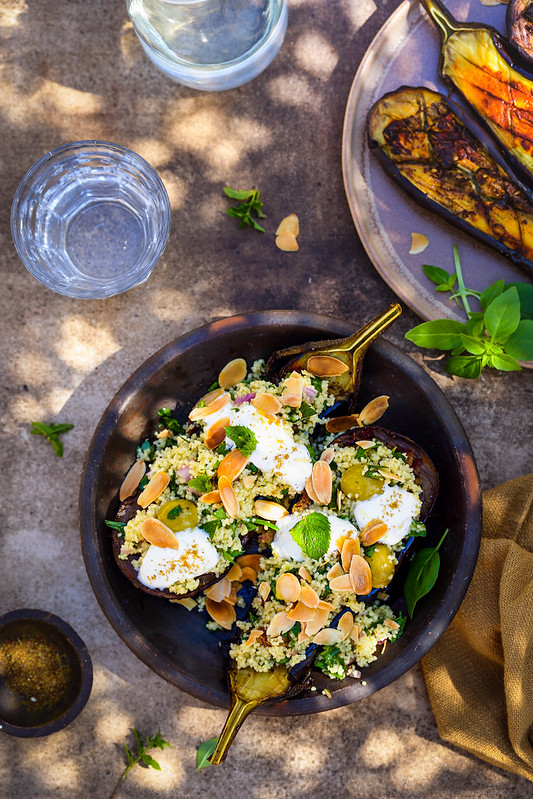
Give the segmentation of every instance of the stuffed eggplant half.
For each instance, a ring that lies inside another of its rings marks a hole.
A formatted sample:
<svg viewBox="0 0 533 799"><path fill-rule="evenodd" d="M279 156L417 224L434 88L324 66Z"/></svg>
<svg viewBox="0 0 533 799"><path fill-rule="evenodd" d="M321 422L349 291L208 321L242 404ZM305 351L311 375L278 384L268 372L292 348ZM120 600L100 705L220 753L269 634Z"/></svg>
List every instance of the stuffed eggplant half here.
<svg viewBox="0 0 533 799"><path fill-rule="evenodd" d="M370 147L390 176L419 203L508 257L516 264L529 272L533 272L533 206L524 192L507 174L460 119L442 95L423 87L402 87L383 97L373 105L368 117L368 135Z"/></svg>

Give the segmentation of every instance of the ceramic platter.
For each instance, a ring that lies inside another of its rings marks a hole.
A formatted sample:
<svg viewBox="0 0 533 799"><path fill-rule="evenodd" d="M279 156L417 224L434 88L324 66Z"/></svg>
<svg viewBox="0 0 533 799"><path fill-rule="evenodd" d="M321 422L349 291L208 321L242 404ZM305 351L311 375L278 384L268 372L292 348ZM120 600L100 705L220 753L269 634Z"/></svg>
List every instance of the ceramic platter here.
<svg viewBox="0 0 533 799"><path fill-rule="evenodd" d="M367 145L366 120L370 108L383 95L404 85L416 86L423 85L450 96L450 86L439 76L440 36L418 0L405 0L391 16L376 36L362 61L351 88L346 111L343 136L343 172L346 191L356 228L369 257L380 274L402 301L425 320L447 317L465 320L458 306L445 295L436 293L422 270L422 264L432 264L454 272L452 244L458 244L466 286L479 290L503 277L507 282L531 279L507 259L418 205L387 176ZM444 0L446 6L458 20L485 22L504 33L506 6L485 7L477 0ZM409 255L412 232L423 233L429 238L429 246L420 255ZM476 134L487 144L486 134L476 127Z"/></svg>

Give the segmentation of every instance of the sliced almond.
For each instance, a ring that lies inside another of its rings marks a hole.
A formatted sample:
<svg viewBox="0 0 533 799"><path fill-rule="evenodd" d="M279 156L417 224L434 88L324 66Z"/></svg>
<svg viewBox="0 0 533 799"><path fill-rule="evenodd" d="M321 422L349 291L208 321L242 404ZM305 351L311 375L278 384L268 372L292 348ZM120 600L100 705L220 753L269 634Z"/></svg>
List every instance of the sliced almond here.
<svg viewBox="0 0 533 799"><path fill-rule="evenodd" d="M276 237L275 241L276 245L279 249L283 251L290 252L297 251L299 247L298 243L294 234L288 230L286 230Z"/></svg>
<svg viewBox="0 0 533 799"><path fill-rule="evenodd" d="M164 429L159 432L156 434L157 439L162 439L173 436L172 432L167 429Z"/></svg>
<svg viewBox="0 0 533 799"><path fill-rule="evenodd" d="M157 472L150 480L145 488L138 497L137 502L141 508L145 508L161 495L168 485L170 481L170 478L168 474L164 472Z"/></svg>
<svg viewBox="0 0 533 799"><path fill-rule="evenodd" d="M319 504L319 500L314 490L312 480L312 474L306 479L305 489L308 496L313 502Z"/></svg>
<svg viewBox="0 0 533 799"><path fill-rule="evenodd" d="M402 483L404 482L404 478L401 477L386 469L378 469L378 472L386 479Z"/></svg>
<svg viewBox="0 0 533 799"><path fill-rule="evenodd" d="M179 543L175 533L160 521L154 518L146 518L141 525L141 532L143 536L147 541L155 546L179 550Z"/></svg>
<svg viewBox="0 0 533 799"><path fill-rule="evenodd" d="M263 581L259 584L258 589L258 594L265 603L271 591L271 587L269 583Z"/></svg>
<svg viewBox="0 0 533 799"><path fill-rule="evenodd" d="M308 571L304 565L303 565L299 567L298 575L309 584L312 580L312 578Z"/></svg>
<svg viewBox="0 0 533 799"><path fill-rule="evenodd" d="M256 641L262 637L263 633L263 631L255 629L251 629L249 636L245 643L245 646L249 647L250 646Z"/></svg>
<svg viewBox="0 0 533 799"><path fill-rule="evenodd" d="M223 476L218 479L218 487L222 503L227 513L231 518L235 518L239 512L239 504L230 480L227 477Z"/></svg>
<svg viewBox="0 0 533 799"><path fill-rule="evenodd" d="M315 610L308 607L299 600L296 605L289 611L287 612L287 616L294 621L305 622L309 621L314 617Z"/></svg>
<svg viewBox="0 0 533 799"><path fill-rule="evenodd" d="M322 460L320 460L314 463L312 471L312 484L314 492L318 500L321 504L328 505L331 500L333 476L329 464Z"/></svg>
<svg viewBox="0 0 533 799"><path fill-rule="evenodd" d="M240 579L243 583L246 580L248 580L255 584L257 577L257 573L254 569L249 566L243 566L241 575Z"/></svg>
<svg viewBox="0 0 533 799"><path fill-rule="evenodd" d="M302 403L303 380L300 374L294 371L284 382L284 390L281 399L282 404L290 407L299 408Z"/></svg>
<svg viewBox="0 0 533 799"><path fill-rule="evenodd" d="M329 586L332 591L340 592L353 591L352 585L349 574L341 574L343 575L334 578L329 581Z"/></svg>
<svg viewBox="0 0 533 799"><path fill-rule="evenodd" d="M335 607L332 603L328 602L325 600L320 600L317 610L326 610L329 612L335 609Z"/></svg>
<svg viewBox="0 0 533 799"><path fill-rule="evenodd" d="M309 637L316 635L324 626L327 622L330 611L328 609L316 608L312 619L306 623L306 632Z"/></svg>
<svg viewBox="0 0 533 799"><path fill-rule="evenodd" d="M351 415L339 417L333 417L328 420L325 426L326 430L331 433L340 433L352 428L358 426L358 420L359 418L357 414L351 414Z"/></svg>
<svg viewBox="0 0 533 799"><path fill-rule="evenodd" d="M413 232L411 235L411 245L409 253L413 255L422 253L427 247L429 243L428 237L421 233Z"/></svg>
<svg viewBox="0 0 533 799"><path fill-rule="evenodd" d="M219 385L224 389L232 388L246 378L247 372L247 366L246 361L242 358L236 358L226 364L219 374L218 379Z"/></svg>
<svg viewBox="0 0 533 799"><path fill-rule="evenodd" d="M400 625L393 619L388 618L383 621L383 624L387 627L392 630L396 630L399 629Z"/></svg>
<svg viewBox="0 0 533 799"><path fill-rule="evenodd" d="M242 455L238 449L235 449L225 455L218 467L217 474L219 478L224 477L228 478L231 483L242 473L250 459Z"/></svg>
<svg viewBox="0 0 533 799"><path fill-rule="evenodd" d="M295 621L290 619L285 612L280 612L273 617L268 626L266 631L267 637L272 638L289 631L294 625Z"/></svg>
<svg viewBox="0 0 533 799"><path fill-rule="evenodd" d="M189 413L189 419L192 421L196 421L201 420L217 412L230 402L230 395L224 392L218 396L207 405L197 406Z"/></svg>
<svg viewBox="0 0 533 799"><path fill-rule="evenodd" d="M354 619L353 615L350 611L346 611L341 617L337 625L338 629L341 634L341 641L346 640L349 636L353 627L354 623Z"/></svg>
<svg viewBox="0 0 533 799"><path fill-rule="evenodd" d="M327 579L330 581L335 578L342 575L344 572L341 563L337 562L330 569L327 574Z"/></svg>
<svg viewBox="0 0 533 799"><path fill-rule="evenodd" d="M226 599L230 604L235 605L238 598L237 594L241 587L241 583L237 582L231 583L231 589L229 594Z"/></svg>
<svg viewBox="0 0 533 799"><path fill-rule="evenodd" d="M357 643L359 640L361 636L361 628L359 624L358 623L354 623L350 633L350 638Z"/></svg>
<svg viewBox="0 0 533 799"><path fill-rule="evenodd" d="M250 404L257 410L269 417L274 417L284 407L278 397L268 393L258 393L255 398L252 399Z"/></svg>
<svg viewBox="0 0 533 799"><path fill-rule="evenodd" d="M230 421L229 417L225 417L220 419L208 428L205 433L204 442L207 448L212 450L219 446L225 438L226 436L225 428L230 425Z"/></svg>
<svg viewBox="0 0 533 799"><path fill-rule="evenodd" d="M346 538L342 546L341 553L341 561L343 569L348 573L353 555L360 555L361 551L359 539L351 538Z"/></svg>
<svg viewBox="0 0 533 799"><path fill-rule="evenodd" d="M367 561L362 556L354 555L350 565L349 575L349 580L354 591L358 595L367 595L372 589L372 575L370 567Z"/></svg>
<svg viewBox="0 0 533 799"><path fill-rule="evenodd" d="M323 451L320 457L321 462L322 461L326 461L325 462L330 465L333 460L335 452L332 448L327 448L327 449Z"/></svg>
<svg viewBox="0 0 533 799"><path fill-rule="evenodd" d="M288 572L281 575L276 582L276 596L282 598L285 602L290 603L297 602L300 596L301 588L300 580L293 574Z"/></svg>
<svg viewBox="0 0 533 799"><path fill-rule="evenodd" d="M314 644L323 645L331 645L338 644L342 640L342 636L341 632L337 629L329 627L322 630L314 636L313 641Z"/></svg>
<svg viewBox="0 0 533 799"><path fill-rule="evenodd" d="M360 533L361 541L364 546L372 546L387 533L388 527L381 519L373 519L368 522ZM358 552L353 554L359 554Z"/></svg>
<svg viewBox="0 0 533 799"><path fill-rule="evenodd" d="M336 506L339 513L340 513L342 506L342 501L344 497L344 495L340 489L337 490L336 501Z"/></svg>
<svg viewBox="0 0 533 799"><path fill-rule="evenodd" d="M302 643L309 639L311 637L310 636L307 632L307 628L305 624L306 623L302 623L302 628L298 636L297 641L298 643Z"/></svg>
<svg viewBox="0 0 533 799"><path fill-rule="evenodd" d="M238 563L234 563L227 574L226 573L226 578L231 582L240 580L242 575L242 567Z"/></svg>
<svg viewBox="0 0 533 799"><path fill-rule="evenodd" d="M252 487L256 480L256 475L252 474L247 474L242 477L242 483L245 488L248 489Z"/></svg>
<svg viewBox="0 0 533 799"><path fill-rule="evenodd" d="M251 567L254 571L259 572L260 568L261 555L257 553L249 553L237 557L235 562L239 564L243 568L247 566Z"/></svg>
<svg viewBox="0 0 533 799"><path fill-rule="evenodd" d="M199 501L200 501L206 504L214 504L222 502L221 498L220 491L216 490L214 491L208 492L204 494L199 497Z"/></svg>
<svg viewBox="0 0 533 799"><path fill-rule="evenodd" d="M197 405L201 403L206 406L225 393L221 387L217 387L217 388L211 391L206 394L198 401Z"/></svg>
<svg viewBox="0 0 533 799"><path fill-rule="evenodd" d="M133 494L133 493L137 488L146 471L146 461L136 461L128 472L119 490L119 500L122 502Z"/></svg>
<svg viewBox="0 0 533 799"><path fill-rule="evenodd" d="M303 582L301 585L300 597L300 601L308 607L314 609L318 607L320 600L320 598L316 591L310 586Z"/></svg>
<svg viewBox="0 0 533 799"><path fill-rule="evenodd" d="M205 609L209 616L224 629L230 630L236 619L236 615L235 608L230 603L225 600L221 602L216 602L209 598L206 598Z"/></svg>
<svg viewBox="0 0 533 799"><path fill-rule="evenodd" d="M186 597L182 599L171 599L170 602L175 604L179 604L186 608L189 611L195 609L197 605L196 601L191 597Z"/></svg>
<svg viewBox="0 0 533 799"><path fill-rule="evenodd" d="M227 598L231 591L231 583L227 575L226 575L215 583L207 588L205 591L205 595L216 602L221 602Z"/></svg>
<svg viewBox="0 0 533 799"><path fill-rule="evenodd" d="M359 421L362 426L365 426L373 424L383 415L389 406L389 397L386 395L380 395L369 402L359 414Z"/></svg>
<svg viewBox="0 0 533 799"><path fill-rule="evenodd" d="M265 500L257 500L254 505L255 513L260 518L272 521L276 521L288 515L288 512L284 506L276 502Z"/></svg>
<svg viewBox="0 0 533 799"><path fill-rule="evenodd" d="M275 235L278 236L288 231L293 234L293 236L297 237L299 233L299 220L297 214L291 214L283 218L276 231Z"/></svg>
<svg viewBox="0 0 533 799"><path fill-rule="evenodd" d="M326 355L311 355L307 362L306 369L314 375L320 377L329 377L340 376L349 370L349 368L344 362L337 358Z"/></svg>

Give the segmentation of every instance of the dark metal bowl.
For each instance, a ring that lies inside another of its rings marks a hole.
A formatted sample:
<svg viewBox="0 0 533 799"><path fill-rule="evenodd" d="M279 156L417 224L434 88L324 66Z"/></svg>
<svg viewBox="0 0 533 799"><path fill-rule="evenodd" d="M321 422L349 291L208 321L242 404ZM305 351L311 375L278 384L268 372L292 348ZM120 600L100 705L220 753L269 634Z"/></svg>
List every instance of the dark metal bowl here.
<svg viewBox="0 0 533 799"><path fill-rule="evenodd" d="M109 405L96 429L86 460L80 495L80 528L86 568L96 597L112 626L131 650L160 676L198 698L223 707L229 707L224 664L217 635L205 629L204 616L137 590L120 572L113 559L110 532L103 522L116 510L118 487L135 457L135 447L153 428L159 407L172 407L184 419L192 404L205 392L227 360L242 356L250 363L280 348L315 339L346 336L354 332L353 326L336 318L290 311L268 311L223 319L181 336L148 359L126 382ZM331 681L317 674L317 691L257 711L272 715L306 714L349 704L389 684L418 662L445 630L464 597L475 567L481 532L481 506L478 476L471 448L457 416L439 388L416 363L385 340L378 340L366 355L363 373L361 404L380 393L391 396L390 407L383 421L387 428L406 434L423 447L434 461L440 476L440 492L428 525L428 543L435 545L445 528L451 529L441 548L441 569L434 590L417 605L414 619L407 624L403 636L363 672L362 680ZM332 694L331 700L321 695L321 688L327 686Z"/></svg>
<svg viewBox="0 0 533 799"><path fill-rule="evenodd" d="M71 669L68 688L58 701L52 705L35 711L25 703L19 702L0 677L0 730L12 736L29 738L45 736L63 729L78 716L88 700L92 688L93 672L91 659L85 644L74 630L60 618L50 613L35 609L23 609L10 612L0 617L0 642L19 636L37 634L45 638L59 649Z"/></svg>

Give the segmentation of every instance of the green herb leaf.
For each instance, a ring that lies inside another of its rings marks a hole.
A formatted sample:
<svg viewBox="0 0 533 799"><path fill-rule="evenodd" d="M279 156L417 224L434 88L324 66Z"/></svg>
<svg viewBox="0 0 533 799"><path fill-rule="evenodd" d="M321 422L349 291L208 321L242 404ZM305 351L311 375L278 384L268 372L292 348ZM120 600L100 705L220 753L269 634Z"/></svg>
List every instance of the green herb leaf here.
<svg viewBox="0 0 533 799"><path fill-rule="evenodd" d="M222 549L221 552L222 556L228 561L234 563L237 557L241 555L245 554L245 550L242 549L238 550L226 550Z"/></svg>
<svg viewBox="0 0 533 799"><path fill-rule="evenodd" d="M265 230L256 220L252 215L254 212L257 218L264 218L266 215L262 212L263 204L259 199L260 194L258 190L236 190L229 187L224 187L224 193L231 199L240 200L244 201L238 206L234 206L227 209L228 215L239 220L239 227L244 228L250 226L261 232L265 232Z"/></svg>
<svg viewBox="0 0 533 799"><path fill-rule="evenodd" d="M244 457L250 457L257 445L257 440L255 435L252 430L244 426L236 425L234 426L229 426L225 428L226 435L234 442L237 448Z"/></svg>
<svg viewBox="0 0 533 799"><path fill-rule="evenodd" d="M251 199L255 196L256 192L254 189L248 190L236 190L229 187L224 187L223 190L226 195L231 199L242 200L246 200Z"/></svg>
<svg viewBox="0 0 533 799"><path fill-rule="evenodd" d="M176 519L183 513L183 507L179 504L170 509L167 515L167 519L171 520Z"/></svg>
<svg viewBox="0 0 533 799"><path fill-rule="evenodd" d="M290 532L293 539L307 556L315 560L319 560L327 551L330 543L330 520L323 514L318 512L314 512L302 518L295 526L291 528Z"/></svg>
<svg viewBox="0 0 533 799"><path fill-rule="evenodd" d="M512 288L507 290L492 300L485 313L485 326L492 340L503 344L507 339L517 328L520 321L520 302L516 288Z"/></svg>
<svg viewBox="0 0 533 799"><path fill-rule="evenodd" d="M302 419L310 418L312 416L317 413L314 407L309 404L305 402L302 402L299 410L301 415Z"/></svg>
<svg viewBox="0 0 533 799"><path fill-rule="evenodd" d="M533 320L533 285L521 282L513 282L506 284L505 289L515 287L519 295L521 312L521 318L526 319Z"/></svg>
<svg viewBox="0 0 533 799"><path fill-rule="evenodd" d="M214 752L218 741L218 737L214 737L204 742L198 747L196 755L196 773L203 768L210 766L210 759Z"/></svg>
<svg viewBox="0 0 533 799"><path fill-rule="evenodd" d="M404 594L406 601L409 614L412 619L416 603L431 590L435 583L440 569L440 556L438 551L448 532L447 528L436 547L419 550L414 556L410 564L409 569L404 585Z"/></svg>
<svg viewBox="0 0 533 799"><path fill-rule="evenodd" d="M47 439L52 445L55 454L59 457L63 457L64 448L62 442L59 438L60 435L74 428L74 424L63 423L55 424L53 423L47 424L40 422L32 422L32 428L29 432L34 435L41 435Z"/></svg>
<svg viewBox="0 0 533 799"><path fill-rule="evenodd" d="M522 361L533 361L533 320L526 319L521 321L514 332L510 335L504 345L504 349L507 355Z"/></svg>
<svg viewBox="0 0 533 799"><path fill-rule="evenodd" d="M144 764L157 770L161 770L160 764L151 756L145 752L141 755L141 759Z"/></svg>
<svg viewBox="0 0 533 799"><path fill-rule="evenodd" d="M165 749L163 748L172 746L161 736L159 728L154 737L148 736L145 744L143 743L140 735L137 729L133 728L133 732L137 746L137 757L134 756L126 744L124 748L128 764L120 776L111 794L109 799L113 799L116 795L121 785L124 781L130 770L137 764L141 762L147 766L161 771L161 766L154 758L147 754L147 750L154 748Z"/></svg>
<svg viewBox="0 0 533 799"><path fill-rule="evenodd" d="M465 324L454 320L443 320L425 322L417 326L406 333L405 338L424 348L432 348L444 350L449 350L461 344L460 334L465 332Z"/></svg>
<svg viewBox="0 0 533 799"><path fill-rule="evenodd" d="M126 523L124 522L119 522L105 519L105 523L109 528L119 530L117 531L123 532L126 525Z"/></svg>
<svg viewBox="0 0 533 799"><path fill-rule="evenodd" d="M205 531L212 540L215 533L219 528L221 526L219 521L215 520L211 520L203 523L199 525L201 529Z"/></svg>
<svg viewBox="0 0 533 799"><path fill-rule="evenodd" d="M481 373L482 365L482 361L479 356L451 356L444 367L448 373L463 377L469 379L476 379Z"/></svg>
<svg viewBox="0 0 533 799"><path fill-rule="evenodd" d="M482 308L486 311L491 302L503 292L505 287L505 281L501 279L490 285L481 293L479 301Z"/></svg>
<svg viewBox="0 0 533 799"><path fill-rule="evenodd" d="M413 537L426 537L426 526L423 522L417 521L413 521L410 526L409 535Z"/></svg>
<svg viewBox="0 0 533 799"><path fill-rule="evenodd" d="M197 476L192 478L188 482L188 486L202 494L209 492L212 488L212 480L207 474L201 474Z"/></svg>
<svg viewBox="0 0 533 799"><path fill-rule="evenodd" d="M470 354L475 355L479 355L483 354L486 350L486 346L489 342L488 340L484 341L472 336L461 334L461 341L464 349L466 349Z"/></svg>
<svg viewBox="0 0 533 799"><path fill-rule="evenodd" d="M435 266L424 264L422 268L427 277L434 283L440 286L443 284L449 284L452 279L451 289L452 288L456 280L456 275L452 275L443 269Z"/></svg>
<svg viewBox="0 0 533 799"><path fill-rule="evenodd" d="M491 354L489 358L489 366L505 372L514 371L520 371L521 368L516 359L503 353Z"/></svg>
<svg viewBox="0 0 533 799"><path fill-rule="evenodd" d="M162 408L158 411L158 415L161 419L164 426L173 433L179 435L185 433L184 427L174 418L170 409L168 408Z"/></svg>

